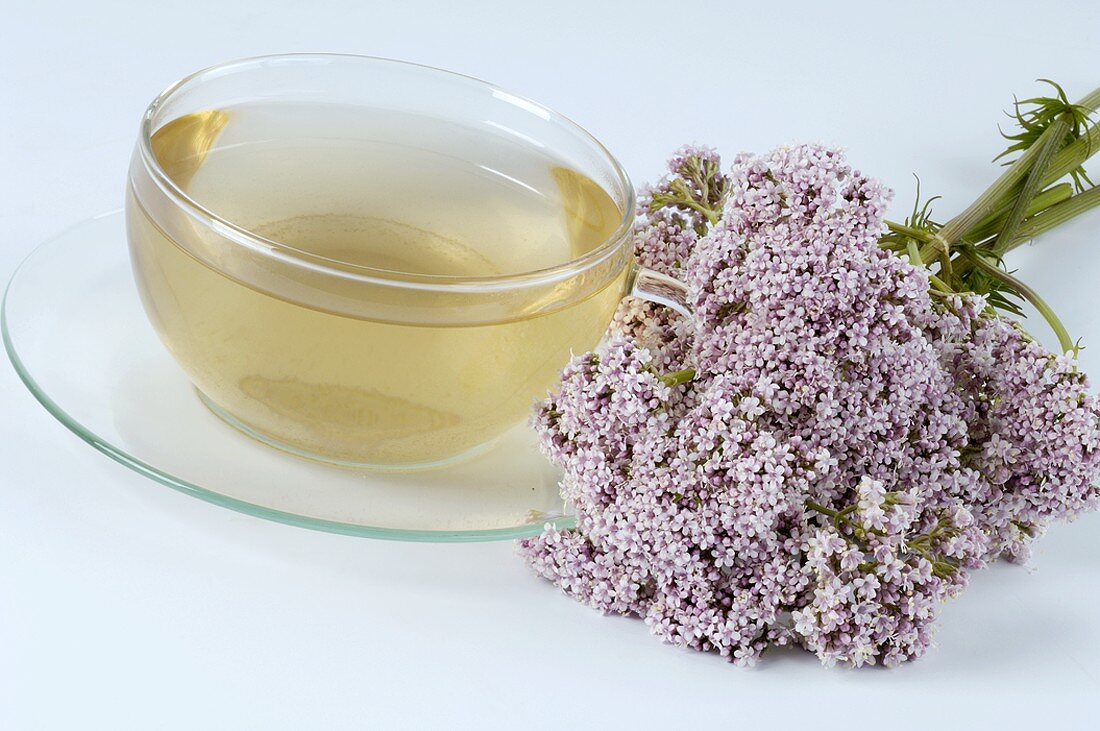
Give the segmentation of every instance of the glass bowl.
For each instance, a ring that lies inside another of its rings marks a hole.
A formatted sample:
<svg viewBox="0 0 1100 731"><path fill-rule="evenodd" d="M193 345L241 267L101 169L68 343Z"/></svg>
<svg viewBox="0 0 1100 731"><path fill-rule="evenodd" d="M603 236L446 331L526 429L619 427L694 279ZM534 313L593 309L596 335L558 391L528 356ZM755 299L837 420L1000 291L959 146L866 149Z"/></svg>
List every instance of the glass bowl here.
<svg viewBox="0 0 1100 731"><path fill-rule="evenodd" d="M504 435L496 449L464 463L428 472L384 473L343 468L287 456L228 426L201 403L189 381L163 347L143 313L126 252L123 214L118 210L83 222L41 245L19 267L5 292L1 322L5 348L18 374L34 396L54 417L91 446L143 476L208 502L262 518L322 531L384 539L440 542L506 540L537 534L546 523L569 525L557 488L559 474L538 453L531 431L522 425Z"/></svg>

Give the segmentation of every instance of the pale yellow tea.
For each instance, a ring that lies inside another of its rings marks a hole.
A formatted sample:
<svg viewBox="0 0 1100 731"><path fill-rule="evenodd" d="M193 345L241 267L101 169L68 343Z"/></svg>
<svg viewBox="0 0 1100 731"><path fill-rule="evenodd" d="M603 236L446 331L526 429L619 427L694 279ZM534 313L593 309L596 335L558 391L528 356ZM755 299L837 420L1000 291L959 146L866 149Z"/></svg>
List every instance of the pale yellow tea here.
<svg viewBox="0 0 1100 731"><path fill-rule="evenodd" d="M485 277L523 273L564 264L598 247L618 228L623 213L601 186L523 141L425 117L339 106L268 104L190 114L160 127L151 144L162 169L198 206L270 242L271 249L331 271L350 273L346 281L329 276L314 298L310 271L258 265L254 252L191 223L183 213L155 209L157 197L130 189L127 212L135 271L143 301L160 336L208 401L256 435L295 451L339 462L385 466L417 465L448 460L492 441L524 416L571 354L595 346L624 290L625 266L594 288L569 279L530 294L477 294L491 317L464 317L463 295L426 288L403 290L361 284L360 274L431 282L433 277ZM416 302L415 312L405 317L404 303Z"/></svg>

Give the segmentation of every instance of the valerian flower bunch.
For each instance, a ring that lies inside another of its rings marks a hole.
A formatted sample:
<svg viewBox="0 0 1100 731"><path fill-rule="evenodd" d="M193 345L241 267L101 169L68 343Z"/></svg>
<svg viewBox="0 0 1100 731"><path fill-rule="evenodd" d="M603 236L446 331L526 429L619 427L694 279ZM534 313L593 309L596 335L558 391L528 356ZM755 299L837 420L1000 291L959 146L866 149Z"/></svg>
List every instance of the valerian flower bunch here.
<svg viewBox="0 0 1100 731"><path fill-rule="evenodd" d="M1042 158L1029 146L993 188L1010 178L1000 197L988 194L963 214L969 222L932 223L926 206L902 225L884 221L890 191L826 146L802 145L737 157L726 171L714 150L687 147L673 155L667 177L643 195L634 235L639 262L687 284L693 318L636 299L624 303L601 350L575 357L533 419L544 453L564 470L561 492L576 513L576 528L548 530L520 545L534 569L572 596L605 612L640 616L660 639L749 665L770 647L794 644L830 663L897 665L926 651L940 604L966 587L971 572L998 558L1026 561L1030 544L1054 521L1070 519L1100 503L1100 406L1075 362L1075 347L1040 298L1000 266L1000 254L1046 227L1095 203L1095 188L1066 196L1057 179L1078 171L1096 129L1067 124ZM1055 327L1068 352L1052 354L992 305L1015 311L1015 298L1028 298ZM1059 114L1045 114L1046 128L1031 131L1037 145L1048 144ZM1062 105L1065 118L1082 113L1060 95L1034 104Z"/></svg>

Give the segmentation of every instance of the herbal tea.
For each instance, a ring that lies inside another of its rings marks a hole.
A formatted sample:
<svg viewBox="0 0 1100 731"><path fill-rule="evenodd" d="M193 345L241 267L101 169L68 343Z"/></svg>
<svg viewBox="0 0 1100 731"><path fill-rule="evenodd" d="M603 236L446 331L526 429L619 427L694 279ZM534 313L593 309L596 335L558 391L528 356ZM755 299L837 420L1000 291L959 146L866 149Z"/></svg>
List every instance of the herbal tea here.
<svg viewBox="0 0 1100 731"><path fill-rule="evenodd" d="M290 449L337 462L386 466L415 465L446 460L487 443L525 416L535 398L542 396L572 351L588 350L600 339L625 287L626 266L594 290L566 278L535 300L500 296L492 321L454 324L455 296L426 289L415 291L420 311L439 314L413 321L371 314L399 308L402 294L391 295L389 310L356 299L363 296L354 276L334 285L329 300L297 295L296 283L279 271L251 265L248 278L235 275L255 252L224 239L212 246L209 234L180 213L160 210L131 188L126 211L135 273L145 306L162 339L208 401L256 435ZM624 213L600 185L524 141L428 117L347 106L267 103L186 115L164 125L152 136L152 149L161 168L194 203L271 243L272 249L351 275L374 272L397 280L510 275L561 265L595 249L615 232Z"/></svg>

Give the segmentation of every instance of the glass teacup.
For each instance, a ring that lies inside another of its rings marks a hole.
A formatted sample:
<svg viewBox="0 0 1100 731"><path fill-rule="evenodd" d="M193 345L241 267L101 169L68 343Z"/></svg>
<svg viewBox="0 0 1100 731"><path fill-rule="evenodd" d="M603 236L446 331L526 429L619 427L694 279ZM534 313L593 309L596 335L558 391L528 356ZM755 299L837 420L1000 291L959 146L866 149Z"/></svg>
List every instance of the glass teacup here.
<svg viewBox="0 0 1100 731"><path fill-rule="evenodd" d="M132 162L126 199L128 235L134 272L146 311L159 335L214 413L249 435L294 454L348 466L406 470L442 465L481 451L524 417L571 355L596 346L621 298L630 291L678 307L677 283L634 267L630 238L635 196L626 174L604 147L576 124L535 103L472 78L412 64L360 56L299 54L242 60L200 71L170 87L148 107Z"/></svg>

